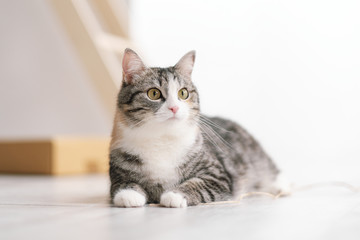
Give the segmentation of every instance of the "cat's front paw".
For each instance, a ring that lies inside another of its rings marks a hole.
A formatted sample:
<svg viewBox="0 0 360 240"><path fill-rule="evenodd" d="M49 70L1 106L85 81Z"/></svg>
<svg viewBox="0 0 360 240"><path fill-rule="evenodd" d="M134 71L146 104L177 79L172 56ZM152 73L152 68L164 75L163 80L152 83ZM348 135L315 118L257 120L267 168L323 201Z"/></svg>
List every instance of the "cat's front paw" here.
<svg viewBox="0 0 360 240"><path fill-rule="evenodd" d="M123 189L116 193L116 194L114 197L113 202L115 206L124 207L141 207L145 205L146 201L146 200L145 196L134 190L130 189Z"/></svg>
<svg viewBox="0 0 360 240"><path fill-rule="evenodd" d="M160 202L161 205L166 207L179 208L183 208L187 207L187 201L183 195L179 193L175 193L175 192L170 191L161 195Z"/></svg>

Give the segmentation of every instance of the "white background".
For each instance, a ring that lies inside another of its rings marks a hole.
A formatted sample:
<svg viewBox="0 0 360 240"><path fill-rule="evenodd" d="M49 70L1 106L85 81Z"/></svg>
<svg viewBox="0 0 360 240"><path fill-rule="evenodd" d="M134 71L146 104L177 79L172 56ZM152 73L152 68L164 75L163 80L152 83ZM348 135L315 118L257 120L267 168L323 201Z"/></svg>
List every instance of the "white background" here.
<svg viewBox="0 0 360 240"><path fill-rule="evenodd" d="M186 52L193 49L197 50L197 55L193 78L200 91L202 111L206 114L223 116L236 120L253 134L264 146L267 151L293 181L299 183L336 180L359 182L360 158L360 15L360 1L326 1L312 0L290 1L286 0L270 1L262 0L252 1L134 0L130 3L132 37L146 62L151 66L164 66L173 65Z"/></svg>

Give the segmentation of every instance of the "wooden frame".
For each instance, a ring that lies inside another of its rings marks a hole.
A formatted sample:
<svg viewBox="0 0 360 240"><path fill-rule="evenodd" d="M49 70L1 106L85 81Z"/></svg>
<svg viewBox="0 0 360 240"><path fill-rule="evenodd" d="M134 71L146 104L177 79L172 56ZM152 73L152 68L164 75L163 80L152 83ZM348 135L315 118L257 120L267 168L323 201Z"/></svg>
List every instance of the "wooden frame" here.
<svg viewBox="0 0 360 240"><path fill-rule="evenodd" d="M112 119L114 113L116 95L121 84L122 72L120 59L126 47L131 47L132 45L128 38L127 6L125 1L121 0L114 1L112 0L51 0L50 2L58 16L60 21L63 25L66 32L73 43L84 66L89 75L91 82L100 95L104 107ZM117 12L113 7L117 6Z"/></svg>

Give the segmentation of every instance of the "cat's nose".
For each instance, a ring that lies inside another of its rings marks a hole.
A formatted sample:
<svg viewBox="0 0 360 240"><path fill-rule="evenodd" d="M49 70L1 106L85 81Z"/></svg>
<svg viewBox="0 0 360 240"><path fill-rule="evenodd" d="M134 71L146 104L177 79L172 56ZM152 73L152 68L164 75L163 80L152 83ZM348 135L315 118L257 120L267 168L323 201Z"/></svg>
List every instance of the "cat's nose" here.
<svg viewBox="0 0 360 240"><path fill-rule="evenodd" d="M174 114L178 111L179 107L177 106L172 106L174 107L169 107L169 111L170 109Z"/></svg>

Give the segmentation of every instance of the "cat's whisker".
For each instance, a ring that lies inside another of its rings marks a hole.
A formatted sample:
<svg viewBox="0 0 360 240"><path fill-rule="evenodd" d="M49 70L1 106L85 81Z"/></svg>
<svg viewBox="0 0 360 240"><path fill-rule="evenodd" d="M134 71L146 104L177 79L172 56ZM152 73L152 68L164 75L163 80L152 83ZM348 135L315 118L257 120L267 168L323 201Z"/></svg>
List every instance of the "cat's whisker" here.
<svg viewBox="0 0 360 240"><path fill-rule="evenodd" d="M153 119L154 117L155 116L150 116L148 117L136 122L136 123L131 125L131 128L140 127L138 126L149 121Z"/></svg>
<svg viewBox="0 0 360 240"><path fill-rule="evenodd" d="M205 124L207 123L202 122L203 126L211 132L222 144L231 149L232 149L232 146L224 139L214 130L209 126Z"/></svg>
<svg viewBox="0 0 360 240"><path fill-rule="evenodd" d="M231 149L233 148L223 139L212 129L204 124L198 123L198 125L201 129L206 135L207 139L214 145L220 149L224 152L223 146ZM221 144L222 146L222 147L220 146Z"/></svg>
<svg viewBox="0 0 360 240"><path fill-rule="evenodd" d="M228 131L204 116L198 112L191 112L190 114L194 119L196 115L197 116L200 118L196 119L198 123L203 125L207 129L211 132L209 133L208 131L208 135L213 134L222 144L231 149L233 149L232 145L226 141L223 137L212 128L213 127L217 128L221 130L229 133L233 133L232 131Z"/></svg>
<svg viewBox="0 0 360 240"><path fill-rule="evenodd" d="M198 126L204 133L208 140L212 142L213 145L217 147L223 151L223 149L218 145L216 140L217 140L224 145L230 148L232 148L230 144L223 139L220 135L209 126L209 124L201 119L201 116L199 112L190 112L190 116L194 119L195 124L199 125ZM211 137L212 134L215 137ZM200 117L196 119L195 117Z"/></svg>
<svg viewBox="0 0 360 240"><path fill-rule="evenodd" d="M224 152L224 151L216 142L203 127L202 125L201 127L200 123L198 126L205 135L203 136L205 137L217 148L222 152Z"/></svg>
<svg viewBox="0 0 360 240"><path fill-rule="evenodd" d="M224 139L223 138L220 134L215 131L210 125L210 124L204 121L202 121L202 119L197 120L202 124L204 125L217 137L226 145L231 148L232 148L231 144L229 143ZM228 132L230 132L229 130Z"/></svg>
<svg viewBox="0 0 360 240"><path fill-rule="evenodd" d="M226 129L225 129L219 125L212 121L208 118L205 116L201 114L199 114L201 120L206 121L209 125L214 126L214 127L219 129L223 131L233 133L233 132Z"/></svg>

